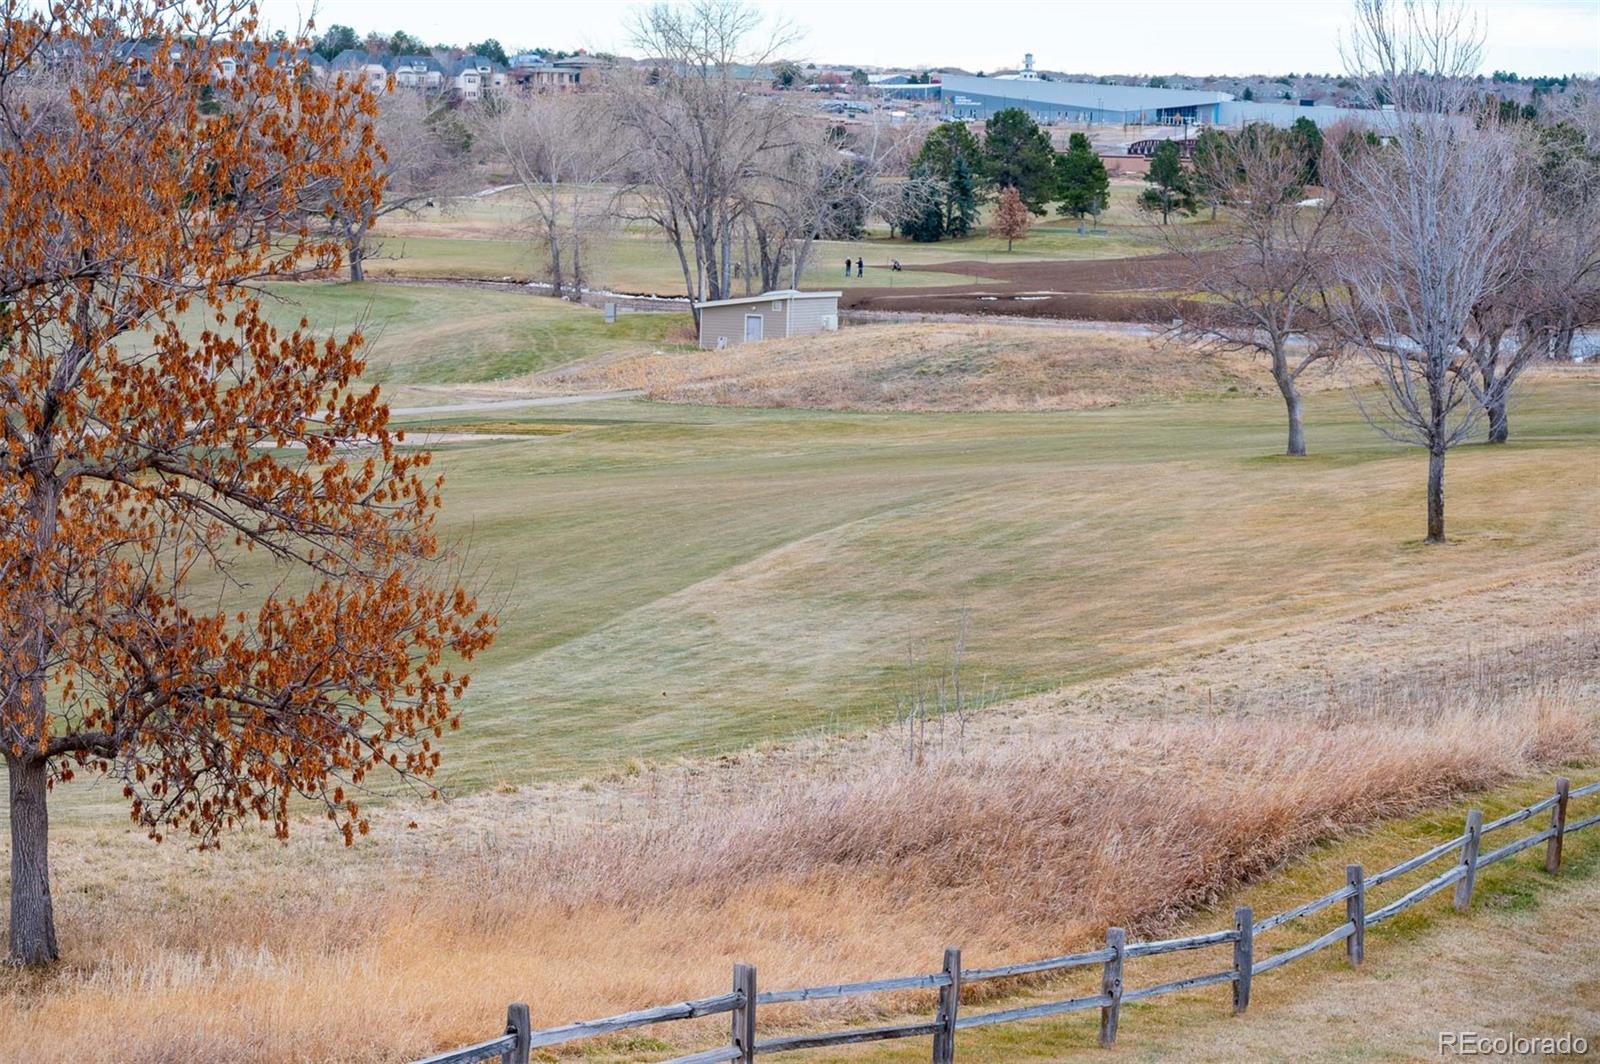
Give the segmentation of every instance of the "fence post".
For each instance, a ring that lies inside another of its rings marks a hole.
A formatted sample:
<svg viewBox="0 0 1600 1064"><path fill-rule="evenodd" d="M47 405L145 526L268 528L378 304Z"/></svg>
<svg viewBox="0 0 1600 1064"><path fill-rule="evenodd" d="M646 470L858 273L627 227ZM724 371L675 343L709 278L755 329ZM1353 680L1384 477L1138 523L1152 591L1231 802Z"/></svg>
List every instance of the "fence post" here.
<svg viewBox="0 0 1600 1064"><path fill-rule="evenodd" d="M1355 893L1346 900L1346 909L1347 921L1353 925L1353 929L1345 941L1347 960L1352 966L1359 966L1364 960L1365 899L1364 870L1361 864L1347 865L1347 886L1352 887Z"/></svg>
<svg viewBox="0 0 1600 1064"><path fill-rule="evenodd" d="M1547 844L1545 867L1547 872L1553 875L1559 872L1561 860L1570 786L1570 781L1564 777L1558 777L1555 783L1556 805L1552 808L1551 823L1553 833Z"/></svg>
<svg viewBox="0 0 1600 1064"><path fill-rule="evenodd" d="M1235 909L1235 925L1236 937L1234 946L1233 1008L1235 1014L1242 1014L1248 1008L1253 970L1253 913L1250 907L1242 906Z"/></svg>
<svg viewBox="0 0 1600 1064"><path fill-rule="evenodd" d="M1126 934L1124 928L1112 927L1107 930L1106 946L1112 953L1103 966L1102 993L1110 998L1109 1003L1101 1008L1099 1042L1102 1047L1108 1047L1115 1043L1120 1014L1120 1005L1123 993L1123 969L1126 945Z"/></svg>
<svg viewBox="0 0 1600 1064"><path fill-rule="evenodd" d="M936 1019L939 1029L934 1033L932 1064L954 1064L955 1050L956 1023L959 1004L961 977L960 949L948 948L944 951L943 973L950 978L949 986L940 987Z"/></svg>
<svg viewBox="0 0 1600 1064"><path fill-rule="evenodd" d="M1454 896L1454 906L1459 911L1464 912L1469 909L1475 881L1476 867L1481 841L1483 814L1481 810L1474 809L1469 812L1467 822L1467 836L1461 862L1465 869L1465 874L1457 881Z"/></svg>
<svg viewBox="0 0 1600 1064"><path fill-rule="evenodd" d="M757 971L753 965L735 964L733 970L733 991L742 995L743 1004L731 1012L732 1044L741 1054L736 1059L743 1064L752 1064L755 1058Z"/></svg>
<svg viewBox="0 0 1600 1064"><path fill-rule="evenodd" d="M530 1052L531 1022L529 1006L524 1003L513 1003L508 1006L506 1033L516 1035L516 1043L509 1053L502 1055L503 1064L529 1064Z"/></svg>

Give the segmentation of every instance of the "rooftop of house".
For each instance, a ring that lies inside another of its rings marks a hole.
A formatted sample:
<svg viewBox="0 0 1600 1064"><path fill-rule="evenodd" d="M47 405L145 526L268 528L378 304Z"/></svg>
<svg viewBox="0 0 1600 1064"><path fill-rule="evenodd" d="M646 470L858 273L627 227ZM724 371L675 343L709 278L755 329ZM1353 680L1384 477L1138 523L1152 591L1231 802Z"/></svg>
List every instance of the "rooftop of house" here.
<svg viewBox="0 0 1600 1064"><path fill-rule="evenodd" d="M696 306L703 308L791 299L839 298L842 294L842 290L812 291L803 291L796 289L778 289L755 295L700 302Z"/></svg>
<svg viewBox="0 0 1600 1064"><path fill-rule="evenodd" d="M454 73L459 73L469 68L477 70L481 73L498 72L505 72L506 67L487 57L476 54L472 54L461 57L454 66Z"/></svg>
<svg viewBox="0 0 1600 1064"><path fill-rule="evenodd" d="M363 49L350 48L337 53L329 64L333 70L338 71L357 69L363 69L369 66L376 66L387 69L384 59L373 55Z"/></svg>
<svg viewBox="0 0 1600 1064"><path fill-rule="evenodd" d="M390 63L390 69L394 70L405 69L417 71L424 71L443 72L444 67L437 59L430 55L411 54L393 57Z"/></svg>

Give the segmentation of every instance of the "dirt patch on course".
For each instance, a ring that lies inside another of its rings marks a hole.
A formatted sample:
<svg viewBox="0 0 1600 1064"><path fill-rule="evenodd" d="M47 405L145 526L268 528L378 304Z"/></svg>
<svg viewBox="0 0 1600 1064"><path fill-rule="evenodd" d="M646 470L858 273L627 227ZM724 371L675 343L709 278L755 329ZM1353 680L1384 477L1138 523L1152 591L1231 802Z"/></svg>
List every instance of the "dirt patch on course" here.
<svg viewBox="0 0 1600 1064"><path fill-rule="evenodd" d="M1172 307L1168 293L1185 289L1193 280L1195 264L1177 255L1162 254L1132 258L1071 261L1007 261L963 260L940 264L904 267L907 271L948 273L989 278L983 283L914 288L892 287L848 288L839 304L845 309L908 313L970 314L1154 323L1170 319Z"/></svg>

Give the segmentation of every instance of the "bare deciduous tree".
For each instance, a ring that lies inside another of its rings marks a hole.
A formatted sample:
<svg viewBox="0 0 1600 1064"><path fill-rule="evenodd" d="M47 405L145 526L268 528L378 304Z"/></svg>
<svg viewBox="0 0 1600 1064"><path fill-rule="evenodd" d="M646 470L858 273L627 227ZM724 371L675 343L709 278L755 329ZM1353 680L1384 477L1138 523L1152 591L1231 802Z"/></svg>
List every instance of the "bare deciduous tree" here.
<svg viewBox="0 0 1600 1064"><path fill-rule="evenodd" d="M539 93L500 102L482 116L481 125L490 148L510 167L528 207L530 228L547 259L547 272L553 297L582 296L593 238L613 217L614 191L610 184L622 158L615 139L609 136L598 99L585 94Z"/></svg>
<svg viewBox="0 0 1600 1064"><path fill-rule="evenodd" d="M825 127L811 125L797 113L791 143L764 152L736 191L738 202L739 260L734 266L744 277L746 290L756 283L764 290L798 286L815 238L840 236L836 229L850 225L846 218L858 173L852 161L827 135Z"/></svg>
<svg viewBox="0 0 1600 1064"><path fill-rule="evenodd" d="M817 122L810 116L794 113L791 118L792 143L763 155L739 193L740 252L743 260L735 266L743 275L747 292L755 282L764 290L798 287L817 239L858 239L871 216L888 214L899 192L881 180L884 172L904 155L905 133L876 120L845 128Z"/></svg>
<svg viewBox="0 0 1600 1064"><path fill-rule="evenodd" d="M1543 330L1548 341L1547 354L1553 358L1570 358L1573 335L1578 329L1600 324L1600 96L1590 94L1569 98L1549 109L1550 124L1540 129L1532 144L1539 195L1540 226L1544 236L1540 252L1546 271Z"/></svg>
<svg viewBox="0 0 1600 1064"><path fill-rule="evenodd" d="M1529 203L1525 171L1510 135L1489 125L1474 127L1475 96L1470 79L1478 67L1483 37L1458 4L1357 0L1357 22L1346 57L1352 71L1362 78L1372 99L1387 98L1394 108L1384 132L1388 143L1337 168L1335 184L1350 219L1353 246L1337 259L1337 273L1345 291L1339 325L1344 339L1377 370L1382 399L1378 405L1359 399L1370 422L1389 438L1423 447L1429 454L1426 542L1439 543L1445 539L1444 475L1446 451L1467 438L1481 414L1485 400L1469 354L1472 311L1508 282L1507 263L1525 250L1517 241Z"/></svg>
<svg viewBox="0 0 1600 1064"><path fill-rule="evenodd" d="M1196 156L1196 179L1220 203L1229 204L1219 233L1206 227L1165 227L1159 231L1163 244L1186 261L1191 280L1184 298L1175 302L1172 336L1211 351L1251 351L1266 356L1288 412L1287 455L1304 456L1306 449L1299 379L1308 369L1329 356L1334 348L1315 336L1315 329L1328 320L1326 287L1337 230L1335 202L1327 196L1320 205L1301 206L1305 166L1300 154L1278 131L1253 126L1234 138L1215 134L1209 150Z"/></svg>
<svg viewBox="0 0 1600 1064"><path fill-rule="evenodd" d="M1566 357L1575 331L1600 319L1600 121L1600 106L1572 108L1551 126L1521 128L1517 147L1525 153L1531 192L1531 207L1520 217L1521 230L1514 234L1520 253L1502 259L1503 281L1473 309L1467 347L1476 371L1475 383L1488 417L1488 443L1504 443L1509 437L1509 396L1522 371L1543 357Z"/></svg>
<svg viewBox="0 0 1600 1064"><path fill-rule="evenodd" d="M785 26L766 27L761 12L736 0L697 0L685 5L657 4L640 12L633 26L634 43L649 63L632 78L618 77L609 96L620 135L626 139L631 179L627 191L631 215L658 224L676 252L690 298L696 303L732 295L735 244L748 189L768 161L782 158L800 142L791 112L772 98L753 92L738 72L770 62L791 38Z"/></svg>
<svg viewBox="0 0 1600 1064"><path fill-rule="evenodd" d="M351 281L364 281L364 263L378 254L372 239L372 229L383 217L395 214L415 215L427 207L445 202L466 189L469 161L466 131L454 113L425 99L421 93L403 90L385 93L378 99L378 114L372 125L373 144L357 139L348 140L345 151L366 153L383 182L383 201L355 212L348 208L348 198L337 195L328 182L308 191L311 210L325 214L343 243Z"/></svg>

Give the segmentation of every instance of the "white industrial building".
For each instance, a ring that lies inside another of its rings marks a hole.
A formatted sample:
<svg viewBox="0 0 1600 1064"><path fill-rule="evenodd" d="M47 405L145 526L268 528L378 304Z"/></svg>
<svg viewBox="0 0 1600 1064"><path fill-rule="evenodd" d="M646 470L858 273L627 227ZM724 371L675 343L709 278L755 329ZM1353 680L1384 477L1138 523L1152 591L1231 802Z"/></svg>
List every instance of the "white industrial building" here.
<svg viewBox="0 0 1600 1064"><path fill-rule="evenodd" d="M1021 72L990 77L943 75L939 85L942 110L948 116L964 120L985 120L1000 110L1019 107L1041 124L1078 123L1141 125L1178 124L1238 126L1256 121L1288 127L1298 118L1308 118L1323 128L1345 119L1376 126L1383 123L1383 112L1350 108L1242 101L1223 91L1176 89L1046 79L1034 70L1032 53L1028 54Z"/></svg>

